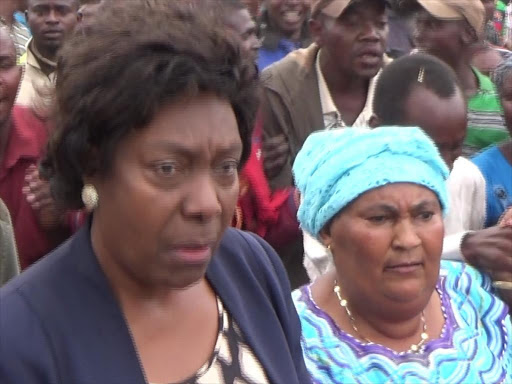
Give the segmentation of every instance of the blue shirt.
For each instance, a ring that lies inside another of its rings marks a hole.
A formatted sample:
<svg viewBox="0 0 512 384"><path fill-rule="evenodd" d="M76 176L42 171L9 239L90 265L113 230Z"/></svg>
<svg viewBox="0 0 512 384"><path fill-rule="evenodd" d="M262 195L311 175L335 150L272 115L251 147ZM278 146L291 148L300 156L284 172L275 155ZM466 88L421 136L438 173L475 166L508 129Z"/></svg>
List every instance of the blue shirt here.
<svg viewBox="0 0 512 384"><path fill-rule="evenodd" d="M262 47L259 51L258 64L258 68L260 72L267 67L285 57L289 53L293 51L302 47L302 43L293 41L286 39L281 39L275 49L268 48Z"/></svg>
<svg viewBox="0 0 512 384"><path fill-rule="evenodd" d="M495 225L505 210L512 205L512 166L503 155L501 151L496 145L476 156L472 160L478 167L482 173L486 182L486 216L485 227L489 227Z"/></svg>

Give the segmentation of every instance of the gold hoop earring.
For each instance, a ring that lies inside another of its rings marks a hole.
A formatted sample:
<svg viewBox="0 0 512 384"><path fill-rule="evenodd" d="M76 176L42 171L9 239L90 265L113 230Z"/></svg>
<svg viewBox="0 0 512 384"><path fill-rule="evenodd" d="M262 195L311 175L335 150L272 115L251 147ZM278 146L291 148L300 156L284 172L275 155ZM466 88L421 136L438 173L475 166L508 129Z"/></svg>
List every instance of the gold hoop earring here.
<svg viewBox="0 0 512 384"><path fill-rule="evenodd" d="M90 212L92 211L98 206L99 198L96 188L91 184L85 184L82 189L82 191L81 195L82 201L86 209Z"/></svg>

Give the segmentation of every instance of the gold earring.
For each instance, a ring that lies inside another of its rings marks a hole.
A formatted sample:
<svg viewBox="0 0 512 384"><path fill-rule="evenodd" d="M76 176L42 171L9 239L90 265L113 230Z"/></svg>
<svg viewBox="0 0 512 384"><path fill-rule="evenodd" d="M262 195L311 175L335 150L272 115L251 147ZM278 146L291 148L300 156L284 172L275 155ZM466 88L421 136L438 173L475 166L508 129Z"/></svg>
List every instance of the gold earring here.
<svg viewBox="0 0 512 384"><path fill-rule="evenodd" d="M87 210L87 211L91 212L92 211L98 206L99 198L96 188L91 184L85 184L83 187L81 195L82 199L82 201Z"/></svg>

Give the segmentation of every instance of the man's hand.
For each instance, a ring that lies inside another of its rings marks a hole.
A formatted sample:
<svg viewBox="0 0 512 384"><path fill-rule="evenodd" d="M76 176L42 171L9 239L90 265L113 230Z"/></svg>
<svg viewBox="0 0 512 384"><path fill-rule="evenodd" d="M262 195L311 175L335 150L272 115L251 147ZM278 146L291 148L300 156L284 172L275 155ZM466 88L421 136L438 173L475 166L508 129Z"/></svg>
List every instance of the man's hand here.
<svg viewBox="0 0 512 384"><path fill-rule="evenodd" d="M52 231L61 228L62 224L64 211L58 208L50 192L50 187L49 182L40 178L38 168L34 165L32 165L27 169L25 178L26 184L23 189L26 199L34 211L42 228L48 231Z"/></svg>
<svg viewBox="0 0 512 384"><path fill-rule="evenodd" d="M289 154L289 148L288 143L284 135L281 135L266 139L265 139L262 146L263 152L264 169L267 177L269 179L276 177L283 168L288 160Z"/></svg>
<svg viewBox="0 0 512 384"><path fill-rule="evenodd" d="M492 271L498 271L512 273L512 227L499 227L495 226L468 234L463 240L461 246L461 250L464 257L468 262L477 268L484 270L492 275Z"/></svg>
<svg viewBox="0 0 512 384"><path fill-rule="evenodd" d="M496 282L508 282L512 284L512 273L508 272L496 271L492 271L491 274L492 279ZM512 308L512 289L498 289L499 296L500 296L502 300L506 303Z"/></svg>

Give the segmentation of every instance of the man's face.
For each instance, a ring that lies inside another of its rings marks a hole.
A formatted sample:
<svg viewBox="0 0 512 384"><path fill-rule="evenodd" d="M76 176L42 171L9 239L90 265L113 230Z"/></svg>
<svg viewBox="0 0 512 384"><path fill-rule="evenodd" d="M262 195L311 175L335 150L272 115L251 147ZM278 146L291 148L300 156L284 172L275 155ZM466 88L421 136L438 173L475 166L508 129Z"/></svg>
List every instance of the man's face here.
<svg viewBox="0 0 512 384"><path fill-rule="evenodd" d="M77 22L77 0L29 0L28 9L26 15L36 46L40 49L45 49L52 52L58 50L62 45L67 35L73 31Z"/></svg>
<svg viewBox="0 0 512 384"><path fill-rule="evenodd" d="M352 73L357 76L367 78L375 76L382 67L388 32L387 19L383 2L374 0L361 0L349 6L338 19L331 19L327 18L322 21L317 21L323 24L318 29L314 28L315 39L323 51L340 70L346 73Z"/></svg>
<svg viewBox="0 0 512 384"><path fill-rule="evenodd" d="M239 35L242 41L242 45L246 51L250 53L252 59L256 63L258 55L258 51L261 46L261 43L256 32L256 25L247 9L241 9L230 12L225 16L227 25L235 32Z"/></svg>
<svg viewBox="0 0 512 384"><path fill-rule="evenodd" d="M0 127L4 127L10 116L14 103L21 78L21 67L16 64L17 57L14 44L7 31L6 28L0 28Z"/></svg>
<svg viewBox="0 0 512 384"><path fill-rule="evenodd" d="M288 37L299 37L301 29L306 19L311 4L311 0L266 0L265 4L270 20L282 34Z"/></svg>
<svg viewBox="0 0 512 384"><path fill-rule="evenodd" d="M436 19L425 10L421 9L416 15L415 22L415 38L417 46L419 50L437 57L442 60L451 65L459 61L463 53L462 35L464 32L464 25L462 20L444 20Z"/></svg>

